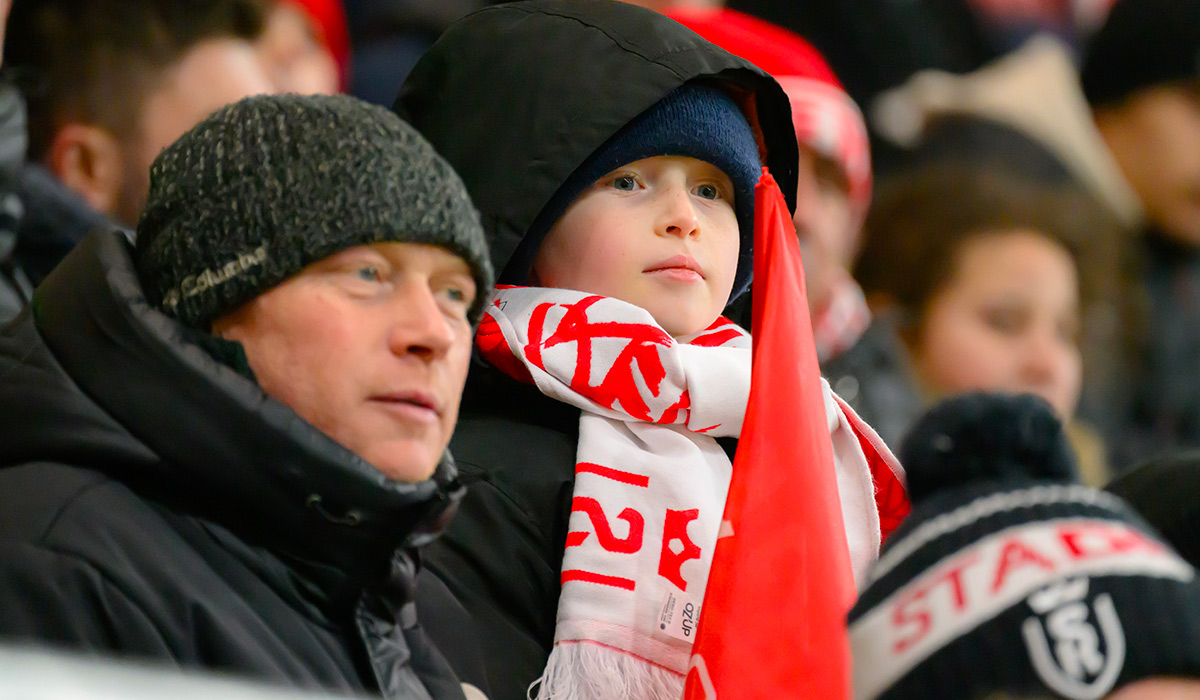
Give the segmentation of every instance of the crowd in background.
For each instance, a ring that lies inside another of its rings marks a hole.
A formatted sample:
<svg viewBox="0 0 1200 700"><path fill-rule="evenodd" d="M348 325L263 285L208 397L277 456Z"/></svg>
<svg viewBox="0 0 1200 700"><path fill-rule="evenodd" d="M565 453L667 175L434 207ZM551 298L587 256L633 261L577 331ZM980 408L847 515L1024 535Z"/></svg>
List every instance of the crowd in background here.
<svg viewBox="0 0 1200 700"><path fill-rule="evenodd" d="M934 507L917 501L968 479L946 476L937 449L922 451L920 420L940 400L982 391L1038 395L1054 415L1011 418L1027 406L995 408L1012 420L1060 421L1064 429L1036 428L1005 439L960 426L965 441L946 452L963 458L964 444L994 454L1000 472L1031 454L1047 460L1041 475L1109 489L1128 499L1189 561L1196 562L1193 513L1200 431L1200 4L1191 0L830 0L799 2L776 0L644 0L637 3L663 14L774 77L789 100L800 161L794 221L803 256L817 356L830 387L902 458L924 465L908 485L917 516L898 533L916 543L873 577L851 619L851 633L869 636L892 591L954 551L925 552L915 523L988 495L956 491ZM453 23L493 2L466 0L11 0L4 46L0 90L0 323L18 318L61 260L96 228L118 228L132 241L148 204L151 162L167 147L219 108L258 93L347 94L404 114L433 68L405 85L415 65ZM939 683L918 657L857 681L881 693L890 685ZM1123 524L1126 512L1091 490L1062 507L1067 515L1104 511ZM753 287L724 314L749 329ZM416 127L473 184L433 125ZM471 654L503 654L503 634ZM1200 625L1179 633L1189 646L1200 645ZM1183 595L1160 587L1116 596ZM981 410L969 398L947 422ZM494 670L475 684L498 690ZM483 614L466 601L453 613ZM1168 677L1191 660L1162 666ZM970 536L983 541L997 522ZM486 540L490 523L472 523Z"/></svg>

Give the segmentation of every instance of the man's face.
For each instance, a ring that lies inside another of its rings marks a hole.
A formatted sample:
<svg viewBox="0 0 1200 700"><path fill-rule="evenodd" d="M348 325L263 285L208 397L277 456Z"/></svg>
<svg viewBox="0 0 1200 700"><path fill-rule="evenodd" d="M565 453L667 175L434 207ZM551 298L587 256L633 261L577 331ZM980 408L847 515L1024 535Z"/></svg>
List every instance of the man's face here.
<svg viewBox="0 0 1200 700"><path fill-rule="evenodd" d="M295 411L299 416L397 481L416 482L430 477L448 443L455 424L470 357L472 332L467 315L477 294L471 270L462 259L441 248L407 243L386 243L350 248L313 264L281 284L214 322L212 334L241 343L262 390Z"/></svg>
<svg viewBox="0 0 1200 700"><path fill-rule="evenodd" d="M275 92L251 43L236 39L211 39L198 44L175 66L167 70L158 87L147 95L140 113L136 133L124 139L124 178L115 211L107 212L121 222L131 226L135 224L144 206L149 188L149 168L155 157L185 132L217 109L247 96Z"/></svg>
<svg viewBox="0 0 1200 700"><path fill-rule="evenodd" d="M734 206L734 190L730 179L718 167L698 159L675 156L659 156L633 162L602 177L572 203L547 235L535 257L531 279L540 286L570 289L619 299L647 310L667 333L679 337L701 332L716 320L730 297L740 249L740 237Z"/></svg>
<svg viewBox="0 0 1200 700"><path fill-rule="evenodd" d="M1189 84L1158 86L1136 93L1120 105L1097 108L1096 122L1124 174L1143 203L1150 221L1169 236L1194 247L1200 247L1200 80Z"/></svg>

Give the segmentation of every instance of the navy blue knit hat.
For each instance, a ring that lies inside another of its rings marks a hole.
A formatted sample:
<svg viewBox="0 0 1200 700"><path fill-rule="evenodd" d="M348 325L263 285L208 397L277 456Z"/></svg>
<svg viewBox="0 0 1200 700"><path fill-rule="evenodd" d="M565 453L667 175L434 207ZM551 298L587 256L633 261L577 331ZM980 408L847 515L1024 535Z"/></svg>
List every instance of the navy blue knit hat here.
<svg viewBox="0 0 1200 700"><path fill-rule="evenodd" d="M668 155L692 157L715 165L729 177L735 189L735 210L741 236L741 246L731 299L736 298L749 287L752 272L753 220L754 189L762 170L757 142L749 122L730 96L718 87L701 83L688 83L676 89L635 118L610 138L574 171L550 199L537 217L498 280L510 284L526 284L533 260L545 236L566 210L584 191L606 174L628 163L656 156Z"/></svg>

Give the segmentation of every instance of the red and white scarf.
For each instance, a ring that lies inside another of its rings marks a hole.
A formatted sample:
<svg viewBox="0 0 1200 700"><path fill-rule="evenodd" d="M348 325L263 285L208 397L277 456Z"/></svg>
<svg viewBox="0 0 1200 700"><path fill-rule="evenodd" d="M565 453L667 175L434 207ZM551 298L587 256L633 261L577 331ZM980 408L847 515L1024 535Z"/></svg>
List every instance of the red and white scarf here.
<svg viewBox="0 0 1200 700"><path fill-rule="evenodd" d="M509 375L534 384L545 394L582 410L573 500L563 564L554 648L536 691L539 700L622 698L676 700L680 697L732 470L731 462L714 438L740 434L750 386L750 334L723 317L694 337L672 339L644 309L615 299L567 290L525 287L500 287L486 312L475 340L486 360ZM856 581L862 581L881 541L872 470L862 449L873 439L895 473L899 470L882 444L823 384L848 542Z"/></svg>

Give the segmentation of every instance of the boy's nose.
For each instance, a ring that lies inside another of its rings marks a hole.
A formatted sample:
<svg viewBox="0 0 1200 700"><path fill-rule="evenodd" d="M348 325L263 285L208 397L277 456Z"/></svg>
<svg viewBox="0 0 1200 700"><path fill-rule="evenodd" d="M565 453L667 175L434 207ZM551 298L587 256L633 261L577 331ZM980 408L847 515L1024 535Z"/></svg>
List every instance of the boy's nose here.
<svg viewBox="0 0 1200 700"><path fill-rule="evenodd" d="M696 208L687 190L683 187L675 186L663 193L664 204L659 216L657 227L659 234L686 237L692 235L699 230L699 221Z"/></svg>

